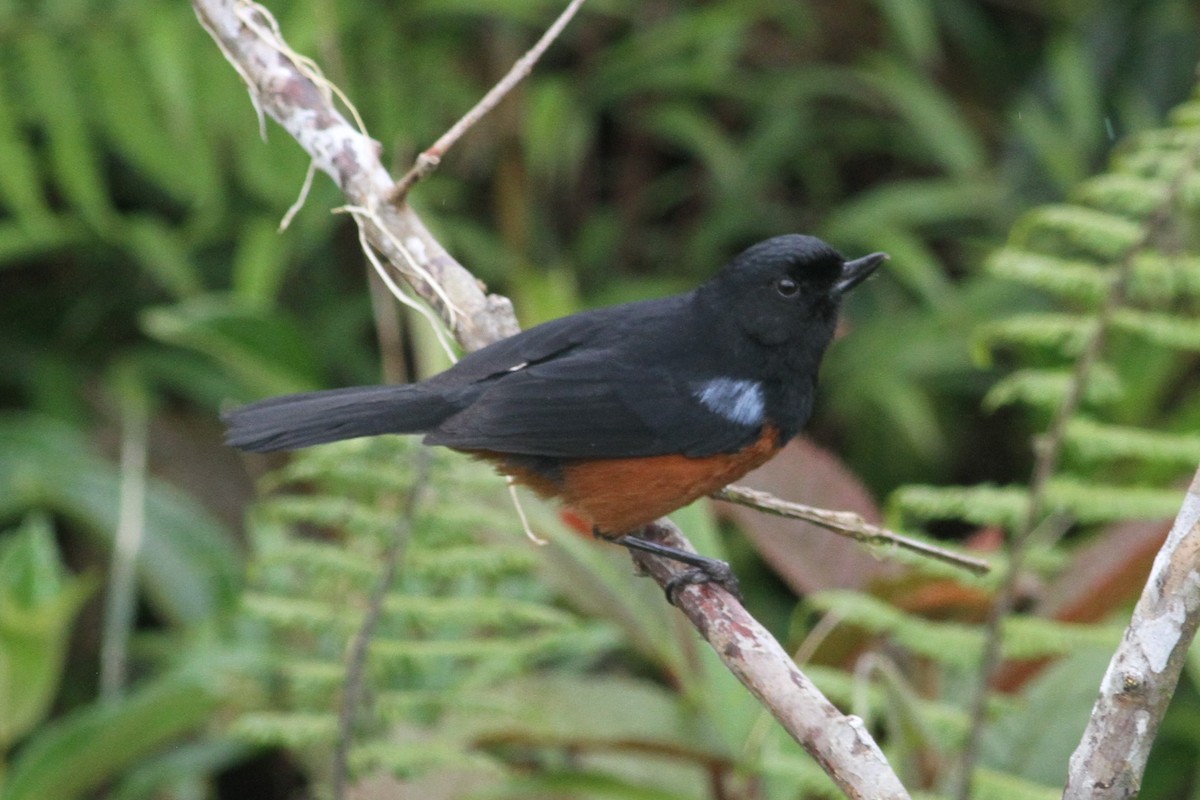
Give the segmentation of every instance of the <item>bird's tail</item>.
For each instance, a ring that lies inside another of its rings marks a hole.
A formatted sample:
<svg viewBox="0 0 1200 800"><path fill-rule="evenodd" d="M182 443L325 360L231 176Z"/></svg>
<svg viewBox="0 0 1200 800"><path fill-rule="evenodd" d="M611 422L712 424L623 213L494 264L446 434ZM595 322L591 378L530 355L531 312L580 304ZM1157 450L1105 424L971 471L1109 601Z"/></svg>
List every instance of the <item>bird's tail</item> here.
<svg viewBox="0 0 1200 800"><path fill-rule="evenodd" d="M421 433L433 428L462 407L435 389L417 384L405 385L356 387L298 394L272 398L230 410L221 416L227 425L226 444L248 451L259 452L292 449L341 440L387 433Z"/></svg>

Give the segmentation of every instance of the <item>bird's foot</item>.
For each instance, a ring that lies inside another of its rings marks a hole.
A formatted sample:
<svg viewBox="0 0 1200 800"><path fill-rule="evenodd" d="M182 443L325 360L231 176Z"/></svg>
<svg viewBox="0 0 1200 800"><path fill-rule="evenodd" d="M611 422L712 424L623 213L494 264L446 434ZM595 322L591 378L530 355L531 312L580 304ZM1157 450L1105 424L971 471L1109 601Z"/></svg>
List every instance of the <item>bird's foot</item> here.
<svg viewBox="0 0 1200 800"><path fill-rule="evenodd" d="M668 581L664 587L668 601L673 605L678 605L676 601L678 592L690 585L706 583L713 583L724 589L740 601L742 600L739 583L728 563L677 548L664 545L635 536L626 535L612 540L616 543L629 548L671 559L688 565L691 568L677 574Z"/></svg>

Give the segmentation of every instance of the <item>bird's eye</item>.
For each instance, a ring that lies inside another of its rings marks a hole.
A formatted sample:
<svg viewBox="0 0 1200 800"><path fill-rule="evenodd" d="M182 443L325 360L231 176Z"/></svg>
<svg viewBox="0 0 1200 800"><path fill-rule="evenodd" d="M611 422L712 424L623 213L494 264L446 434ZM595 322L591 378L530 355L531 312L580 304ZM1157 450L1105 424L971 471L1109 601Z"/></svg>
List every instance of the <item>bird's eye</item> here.
<svg viewBox="0 0 1200 800"><path fill-rule="evenodd" d="M791 298L796 296L799 291L799 285L794 279L787 277L783 277L775 280L774 287L779 295L785 298Z"/></svg>

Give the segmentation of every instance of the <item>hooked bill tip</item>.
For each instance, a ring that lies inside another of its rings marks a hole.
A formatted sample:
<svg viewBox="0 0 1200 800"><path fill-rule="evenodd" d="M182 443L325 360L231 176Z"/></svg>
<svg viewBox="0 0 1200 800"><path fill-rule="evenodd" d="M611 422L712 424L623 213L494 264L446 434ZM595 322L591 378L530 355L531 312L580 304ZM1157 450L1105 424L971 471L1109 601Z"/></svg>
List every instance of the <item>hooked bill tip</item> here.
<svg viewBox="0 0 1200 800"><path fill-rule="evenodd" d="M888 253L877 252L848 262L843 265L841 278L833 285L834 294L841 295L863 282L885 261L889 259Z"/></svg>

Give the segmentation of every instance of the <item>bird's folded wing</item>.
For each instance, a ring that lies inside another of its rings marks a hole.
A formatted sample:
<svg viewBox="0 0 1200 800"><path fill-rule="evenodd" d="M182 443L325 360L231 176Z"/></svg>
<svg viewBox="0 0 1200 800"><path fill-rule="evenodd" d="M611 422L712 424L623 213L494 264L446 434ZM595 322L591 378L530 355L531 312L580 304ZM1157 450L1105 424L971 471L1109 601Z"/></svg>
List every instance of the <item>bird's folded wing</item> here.
<svg viewBox="0 0 1200 800"><path fill-rule="evenodd" d="M764 421L749 414L733 419L712 402L713 394L704 392L713 382L685 378L662 370L615 363L616 354L590 351L524 367L489 381L472 405L441 423L426 436L425 442L467 450L480 450L560 458L611 458L682 454L696 457L740 450L757 439Z"/></svg>

